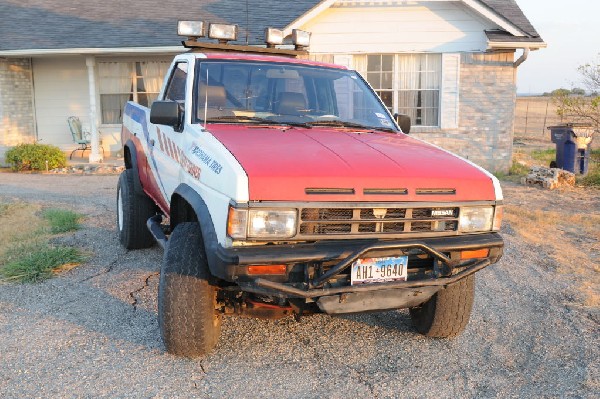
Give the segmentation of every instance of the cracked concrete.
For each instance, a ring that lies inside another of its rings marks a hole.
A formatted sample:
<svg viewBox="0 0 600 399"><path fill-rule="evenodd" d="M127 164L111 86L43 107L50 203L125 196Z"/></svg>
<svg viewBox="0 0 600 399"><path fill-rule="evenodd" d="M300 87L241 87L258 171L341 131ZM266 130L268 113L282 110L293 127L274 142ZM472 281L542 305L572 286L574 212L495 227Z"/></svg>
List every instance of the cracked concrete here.
<svg viewBox="0 0 600 399"><path fill-rule="evenodd" d="M131 298L131 303L132 307L135 312L137 310L138 298L137 294L149 287L149 282L150 278L157 276L159 276L160 272L154 272L147 276L144 280L144 285L143 285L139 288L129 293L129 297Z"/></svg>
<svg viewBox="0 0 600 399"><path fill-rule="evenodd" d="M590 316L589 307L573 305L573 279L555 272L539 256L541 249L525 245L507 225L504 230L507 247L502 261L478 274L476 298L470 324L463 335L454 340L434 340L415 334L407 311L399 311L335 317L320 315L302 317L299 323L291 317L275 321L225 317L218 347L207 359L181 359L164 353L156 317L156 296L162 252L157 248L129 252L120 247L115 229L115 201L117 176L41 175L0 174L0 200L18 199L72 209L86 215L83 230L64 238L70 243L81 246L93 254L86 264L38 285L0 285L0 398L58 397L131 398L371 398L422 397L426 398L533 397L596 397L600 389L600 334L598 320ZM508 189L506 202L511 204L514 192L522 187Z"/></svg>

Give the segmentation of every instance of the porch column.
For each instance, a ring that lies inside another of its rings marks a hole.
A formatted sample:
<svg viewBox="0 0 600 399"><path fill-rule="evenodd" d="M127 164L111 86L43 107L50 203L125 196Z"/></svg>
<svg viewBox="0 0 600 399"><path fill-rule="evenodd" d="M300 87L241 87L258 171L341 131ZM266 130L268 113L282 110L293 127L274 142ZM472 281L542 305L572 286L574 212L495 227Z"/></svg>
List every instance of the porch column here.
<svg viewBox="0 0 600 399"><path fill-rule="evenodd" d="M89 163L101 163L103 160L103 156L100 145L97 116L96 94L95 71L95 56L88 56L86 59L86 64L88 72L89 97L89 101L91 144L91 151L89 157Z"/></svg>

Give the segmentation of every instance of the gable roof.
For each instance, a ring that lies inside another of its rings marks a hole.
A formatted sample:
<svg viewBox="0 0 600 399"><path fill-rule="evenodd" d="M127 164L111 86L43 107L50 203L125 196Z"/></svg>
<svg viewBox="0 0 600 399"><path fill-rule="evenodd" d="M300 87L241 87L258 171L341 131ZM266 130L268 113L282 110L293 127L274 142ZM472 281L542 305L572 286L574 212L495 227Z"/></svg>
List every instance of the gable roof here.
<svg viewBox="0 0 600 399"><path fill-rule="evenodd" d="M523 32L524 36L515 36L503 30L490 30L485 32L491 47L514 46L520 45L525 47L528 43L534 47L545 47L545 43L539 34L514 0L478 0L488 8L509 21Z"/></svg>
<svg viewBox="0 0 600 399"><path fill-rule="evenodd" d="M270 26L284 29L304 15L332 1L298 0L289 1L275 0L197 0L193 1L171 0L156 1L152 0L104 0L100 2L83 2L75 0L0 0L0 55L18 52L24 54L33 53L37 50L92 49L147 48L167 47L180 48L182 38L176 35L175 20L203 20L213 22L236 23L240 26L239 43L262 44L264 28ZM514 0L463 0L480 4L521 32L524 36L516 36L503 30L487 32L490 42L543 42Z"/></svg>
<svg viewBox="0 0 600 399"><path fill-rule="evenodd" d="M532 38L540 38L540 36L514 0L480 0L480 2L506 19L513 24L529 37Z"/></svg>

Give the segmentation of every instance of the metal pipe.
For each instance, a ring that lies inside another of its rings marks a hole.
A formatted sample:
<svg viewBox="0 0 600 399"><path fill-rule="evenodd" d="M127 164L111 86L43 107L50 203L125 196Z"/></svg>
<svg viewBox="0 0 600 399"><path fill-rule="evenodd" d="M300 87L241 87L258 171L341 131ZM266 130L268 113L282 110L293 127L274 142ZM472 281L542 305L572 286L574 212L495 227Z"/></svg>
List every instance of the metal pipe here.
<svg viewBox="0 0 600 399"><path fill-rule="evenodd" d="M521 56L513 63L513 67L515 68L519 67L522 63L526 61L530 52L530 48L527 47L523 49L523 52Z"/></svg>
<svg viewBox="0 0 600 399"><path fill-rule="evenodd" d="M155 215L147 220L146 226L162 249L165 250L168 244L168 240L161 227L162 217L161 215Z"/></svg>
<svg viewBox="0 0 600 399"><path fill-rule="evenodd" d="M326 289L318 289L304 290L282 284L261 278L257 278L254 282L257 286L273 290L302 298L311 298L346 293L377 291L387 289L404 289L437 286L445 286L456 282L490 265L489 259L484 259L451 277L432 280L409 281L405 281L386 283L376 283L357 286L349 286Z"/></svg>
<svg viewBox="0 0 600 399"><path fill-rule="evenodd" d="M366 253L373 250L390 249L419 249L427 253L436 258L448 266L451 271L457 262L452 260L445 255L431 248L423 243L399 244L391 244L370 245L362 248L356 251L333 267L324 274L314 279L311 284L315 287L318 287L324 284L329 279L340 273L344 269L357 259Z"/></svg>

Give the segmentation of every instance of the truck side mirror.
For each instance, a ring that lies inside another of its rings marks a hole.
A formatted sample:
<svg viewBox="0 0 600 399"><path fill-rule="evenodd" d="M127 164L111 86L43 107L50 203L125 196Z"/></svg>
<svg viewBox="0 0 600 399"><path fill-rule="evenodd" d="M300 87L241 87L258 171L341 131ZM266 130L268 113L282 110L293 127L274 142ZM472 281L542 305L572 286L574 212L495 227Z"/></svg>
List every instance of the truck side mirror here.
<svg viewBox="0 0 600 399"><path fill-rule="evenodd" d="M150 122L154 124L166 125L172 127L178 131L181 125L181 116L182 114L179 103L172 101L156 101L151 105L150 118Z"/></svg>
<svg viewBox="0 0 600 399"><path fill-rule="evenodd" d="M395 114L394 117L397 123L401 129L403 133L408 134L409 134L411 127L411 120L410 116L403 114Z"/></svg>

